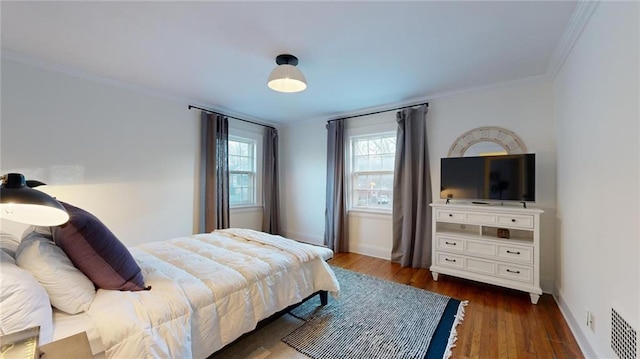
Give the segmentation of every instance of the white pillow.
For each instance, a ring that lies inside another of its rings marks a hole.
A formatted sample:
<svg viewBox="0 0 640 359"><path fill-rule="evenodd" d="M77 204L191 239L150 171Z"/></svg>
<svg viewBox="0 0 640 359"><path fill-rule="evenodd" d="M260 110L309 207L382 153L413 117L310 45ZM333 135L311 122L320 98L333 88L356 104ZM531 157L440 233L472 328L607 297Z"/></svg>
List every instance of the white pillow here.
<svg viewBox="0 0 640 359"><path fill-rule="evenodd" d="M0 251L0 334L4 335L40 325L40 344L51 343L53 336L52 309L46 291L30 273L15 265L14 259L4 251Z"/></svg>
<svg viewBox="0 0 640 359"><path fill-rule="evenodd" d="M38 232L30 232L21 242L16 252L16 263L22 268L30 272L40 283L48 294L52 305L60 310L70 314L76 314L87 310L95 297L96 291L93 283L78 269L72 263L65 253L51 241Z"/></svg>
<svg viewBox="0 0 640 359"><path fill-rule="evenodd" d="M2 232L0 230L0 249L4 251L10 255L10 256L15 258L15 253L20 242L20 239L14 235L10 233Z"/></svg>

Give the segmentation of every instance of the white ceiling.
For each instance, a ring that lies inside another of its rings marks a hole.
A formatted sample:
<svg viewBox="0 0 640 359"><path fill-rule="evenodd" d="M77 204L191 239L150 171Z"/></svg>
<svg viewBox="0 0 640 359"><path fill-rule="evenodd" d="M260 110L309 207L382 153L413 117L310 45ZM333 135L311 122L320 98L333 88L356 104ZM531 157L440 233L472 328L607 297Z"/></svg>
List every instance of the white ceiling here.
<svg viewBox="0 0 640 359"><path fill-rule="evenodd" d="M369 109L414 103L455 92L547 74L576 5L576 1L454 1L372 2L312 1L292 2L282 1L234 2L211 1L189 2L13 2L1 1L1 40L3 55L27 59L144 89L193 104L211 107L230 114L277 124L314 118L328 118ZM272 91L265 85L269 74L275 66L275 56L289 52L299 58L299 67L308 79L308 89L300 93L285 94Z"/></svg>

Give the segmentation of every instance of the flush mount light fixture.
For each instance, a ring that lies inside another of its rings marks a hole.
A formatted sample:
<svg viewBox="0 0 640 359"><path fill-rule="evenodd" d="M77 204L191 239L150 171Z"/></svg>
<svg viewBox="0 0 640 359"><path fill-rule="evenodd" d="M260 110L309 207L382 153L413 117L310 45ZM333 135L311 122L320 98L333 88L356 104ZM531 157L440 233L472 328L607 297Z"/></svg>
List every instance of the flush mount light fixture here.
<svg viewBox="0 0 640 359"><path fill-rule="evenodd" d="M288 93L299 92L305 90L307 86L306 80L304 74L295 66L299 63L297 57L289 54L281 54L276 57L276 62L278 65L270 74L268 82L268 87L275 91Z"/></svg>

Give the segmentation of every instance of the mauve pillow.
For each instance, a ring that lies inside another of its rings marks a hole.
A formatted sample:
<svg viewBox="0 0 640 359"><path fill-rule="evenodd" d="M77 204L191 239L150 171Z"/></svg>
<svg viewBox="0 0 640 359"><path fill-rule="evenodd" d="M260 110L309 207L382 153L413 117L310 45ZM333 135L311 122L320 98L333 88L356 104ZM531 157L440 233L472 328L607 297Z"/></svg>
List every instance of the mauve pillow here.
<svg viewBox="0 0 640 359"><path fill-rule="evenodd" d="M145 288L143 277L140 268L128 250L100 220L86 211L63 202L61 202L69 214L70 220L65 224L52 228L53 240L67 255L74 265L84 273L98 288L127 291L137 291L151 288Z"/></svg>

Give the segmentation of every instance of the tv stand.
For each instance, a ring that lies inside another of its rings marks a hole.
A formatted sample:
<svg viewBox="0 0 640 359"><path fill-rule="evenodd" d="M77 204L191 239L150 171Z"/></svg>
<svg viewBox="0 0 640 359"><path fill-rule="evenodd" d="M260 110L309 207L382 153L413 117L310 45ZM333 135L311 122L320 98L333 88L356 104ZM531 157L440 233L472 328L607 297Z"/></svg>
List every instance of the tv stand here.
<svg viewBox="0 0 640 359"><path fill-rule="evenodd" d="M542 292L540 285L540 215L544 212L540 209L503 206L480 206L472 205L432 203L433 212L432 223L432 264L430 268L434 281L438 280L440 273L523 291L529 293L531 302L536 305Z"/></svg>

